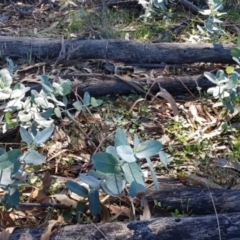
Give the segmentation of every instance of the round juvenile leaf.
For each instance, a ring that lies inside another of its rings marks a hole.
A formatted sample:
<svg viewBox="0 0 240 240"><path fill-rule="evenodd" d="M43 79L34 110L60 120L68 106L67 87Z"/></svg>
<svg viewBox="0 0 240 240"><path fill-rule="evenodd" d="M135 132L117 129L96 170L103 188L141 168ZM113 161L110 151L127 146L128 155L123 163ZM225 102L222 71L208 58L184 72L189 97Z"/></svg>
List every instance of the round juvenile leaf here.
<svg viewBox="0 0 240 240"><path fill-rule="evenodd" d="M102 105L103 101L100 99L98 99L98 100L93 97L91 97L91 104L93 107L97 107L101 105Z"/></svg>
<svg viewBox="0 0 240 240"><path fill-rule="evenodd" d="M82 181L89 185L90 188L93 189L99 189L100 187L100 180L99 180L92 176L88 176L83 174L80 174L79 177Z"/></svg>
<svg viewBox="0 0 240 240"><path fill-rule="evenodd" d="M21 127L20 128L20 134L23 141L27 143L27 145L31 144L33 141L33 137L25 128Z"/></svg>
<svg viewBox="0 0 240 240"><path fill-rule="evenodd" d="M145 192L146 190L146 189L145 185L143 185L135 181L133 181L130 186L129 189L129 193L131 197L135 197L138 191L139 192Z"/></svg>
<svg viewBox="0 0 240 240"><path fill-rule="evenodd" d="M135 181L141 185L145 186L143 175L140 167L136 162L130 163L124 162L126 163L122 164L122 169L124 173L125 179L130 185L133 181Z"/></svg>
<svg viewBox="0 0 240 240"><path fill-rule="evenodd" d="M121 172L120 163L118 159L115 156L111 155L113 154L100 152L95 154L92 157L92 161L93 163L95 168L99 171L105 173L110 173L117 174Z"/></svg>
<svg viewBox="0 0 240 240"><path fill-rule="evenodd" d="M228 74L232 74L234 70L234 67L230 66L227 66L226 69L226 73Z"/></svg>
<svg viewBox="0 0 240 240"><path fill-rule="evenodd" d="M75 182L70 180L69 180L65 182L65 184L68 189L76 194L85 198L88 196L88 190L86 188Z"/></svg>
<svg viewBox="0 0 240 240"><path fill-rule="evenodd" d="M167 169L167 166L169 163L170 162L173 160L170 158L169 159L167 155L164 151L160 150L162 151L159 151L159 156L160 160Z"/></svg>
<svg viewBox="0 0 240 240"><path fill-rule="evenodd" d="M1 170L9 167L13 164L18 161L21 155L21 151L16 149L12 149L14 150L11 150L4 154L0 156L0 168Z"/></svg>
<svg viewBox="0 0 240 240"><path fill-rule="evenodd" d="M210 81L214 84L217 84L217 80L216 76L209 72L204 72L204 76Z"/></svg>
<svg viewBox="0 0 240 240"><path fill-rule="evenodd" d="M82 101L77 101L73 103L73 107L74 106L76 110L81 111L83 106L81 102Z"/></svg>
<svg viewBox="0 0 240 240"><path fill-rule="evenodd" d="M108 146L106 150L106 152L111 154L117 158L118 158L118 155L115 147L113 146Z"/></svg>
<svg viewBox="0 0 240 240"><path fill-rule="evenodd" d="M54 130L54 128L55 127L52 126L48 127L41 131L37 132L37 134L34 139L35 144L39 145L43 143L49 139L52 134Z"/></svg>
<svg viewBox="0 0 240 240"><path fill-rule="evenodd" d="M118 128L115 135L114 146L117 147L123 145L130 145L127 139L125 132L122 130L124 129Z"/></svg>
<svg viewBox="0 0 240 240"><path fill-rule="evenodd" d="M117 154L121 157L121 159L129 163L134 162L136 162L137 159L136 158L134 155L132 148L128 145L121 145L123 146L119 146L115 149L117 150Z"/></svg>
<svg viewBox="0 0 240 240"><path fill-rule="evenodd" d="M43 155L34 150L30 150L32 151L29 151L25 154L24 155L22 158L23 161L28 165L33 166L40 165L46 162L46 157Z"/></svg>
<svg viewBox="0 0 240 240"><path fill-rule="evenodd" d="M125 185L125 180L124 180L122 175L113 175L108 174L107 176L106 174L106 178L105 180L101 182L101 186L104 191L109 195L116 197L121 194L122 191Z"/></svg>
<svg viewBox="0 0 240 240"><path fill-rule="evenodd" d="M83 100L83 104L86 106L90 105L90 97L91 99L89 92L85 92L84 95Z"/></svg>
<svg viewBox="0 0 240 240"><path fill-rule="evenodd" d="M150 157L158 153L161 149L161 143L159 141L155 140L149 140L142 142L137 148L135 154L137 158L145 158Z"/></svg>

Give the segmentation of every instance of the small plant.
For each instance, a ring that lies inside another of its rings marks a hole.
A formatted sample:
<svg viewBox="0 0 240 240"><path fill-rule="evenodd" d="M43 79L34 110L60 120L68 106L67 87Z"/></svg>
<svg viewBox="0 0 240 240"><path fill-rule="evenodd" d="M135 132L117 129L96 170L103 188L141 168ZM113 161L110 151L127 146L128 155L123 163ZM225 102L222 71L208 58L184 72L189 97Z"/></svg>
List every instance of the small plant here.
<svg viewBox="0 0 240 240"><path fill-rule="evenodd" d="M9 208L16 206L19 204L20 193L19 192L18 187L26 183L20 178L25 174L24 169L25 165L34 166L45 163L46 157L35 150L35 148L48 141L54 130L54 116L59 117L64 113L70 117L74 121L76 121L67 108L68 102L67 96L71 90L71 82L67 80L59 79L59 82L51 83L46 75L41 75L41 84L42 88L39 93L35 90L31 90L31 94L27 96L26 93L31 89L18 82L15 86L12 86L14 76L15 67L11 59L8 59L9 68L0 70L0 100L4 109L5 122L3 125L3 132L20 125L20 134L23 142L27 143L27 150L23 155L20 150L14 149L7 152L4 149L0 148L0 186L6 193L3 198L0 198L0 203L5 204ZM79 100L73 104L76 109L80 111L86 111L88 106L98 106L102 104L102 101L90 97L89 93L84 93L83 104Z"/></svg>
<svg viewBox="0 0 240 240"><path fill-rule="evenodd" d="M146 159L156 188L159 191L159 186L150 157L154 155L158 154L165 167L168 163L168 159L165 153L161 149L161 142L154 140L148 140L141 143L136 135L134 135L134 145L133 150L131 147L123 130L122 129L118 129L115 136L114 146L107 147L106 152L100 152L93 155L92 160L95 170L90 170L88 175L80 174L79 177L82 181L89 185L90 191L89 191L84 187L72 181L67 181L66 186L75 193L85 198L88 198L90 211L93 216L101 213L99 198L99 191L100 189L111 196L115 197L121 194L122 190L125 188L126 184L129 184L129 195L132 197L136 196L136 192L144 192L146 189L143 175L138 160L141 159Z"/></svg>
<svg viewBox="0 0 240 240"><path fill-rule="evenodd" d="M232 67L233 66L228 66L225 73L223 70L218 70L215 76L214 74L213 74L209 72L205 72L204 75L207 79L216 85L215 87L209 88L207 92L210 94L212 94L214 98L219 99L220 99L227 108L232 112L233 112L233 105L239 98L240 76L239 72ZM234 61L236 61L240 66L240 35L239 33L238 38L237 47L232 49L231 52Z"/></svg>

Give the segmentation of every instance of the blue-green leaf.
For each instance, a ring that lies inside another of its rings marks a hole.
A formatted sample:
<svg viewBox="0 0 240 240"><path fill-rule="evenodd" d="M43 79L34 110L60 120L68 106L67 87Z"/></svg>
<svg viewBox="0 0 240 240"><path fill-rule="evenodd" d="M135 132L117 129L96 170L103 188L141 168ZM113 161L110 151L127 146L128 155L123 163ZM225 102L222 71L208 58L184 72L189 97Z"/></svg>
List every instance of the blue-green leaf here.
<svg viewBox="0 0 240 240"><path fill-rule="evenodd" d="M162 151L159 151L159 156L160 160L167 169L167 166L170 161L168 161L172 159L168 159L167 155L164 151L160 150Z"/></svg>
<svg viewBox="0 0 240 240"><path fill-rule="evenodd" d="M101 105L102 105L103 101L99 99L98 100L93 97L91 97L91 104L93 107L97 107Z"/></svg>
<svg viewBox="0 0 240 240"><path fill-rule="evenodd" d="M52 126L48 127L41 131L38 131L34 139L35 144L38 145L39 145L45 142L49 139L52 134L54 130L54 128L55 127Z"/></svg>
<svg viewBox="0 0 240 240"><path fill-rule="evenodd" d="M89 206L90 211L93 216L97 216L95 215L101 214L101 209L100 205L99 194L98 190L91 190L88 196Z"/></svg>
<svg viewBox="0 0 240 240"><path fill-rule="evenodd" d="M12 188L8 188L8 193L5 195L4 200L8 209L14 207L18 206L20 198L20 194L18 188L14 187L10 187Z"/></svg>
<svg viewBox="0 0 240 240"><path fill-rule="evenodd" d="M134 152L135 152L140 143L140 141L137 135L135 133L134 136Z"/></svg>
<svg viewBox="0 0 240 240"><path fill-rule="evenodd" d="M30 149L27 153L23 155L22 160L28 165L33 166L40 165L46 162L46 157L43 155L34 150Z"/></svg>
<svg viewBox="0 0 240 240"><path fill-rule="evenodd" d="M121 172L120 163L120 162L116 157L109 153L100 152L95 154L92 157L92 161L94 165L95 168L99 171L105 173L113 173L117 174Z"/></svg>
<svg viewBox="0 0 240 240"><path fill-rule="evenodd" d="M73 107L74 106L76 110L81 111L83 106L81 102L82 101L77 101L73 103Z"/></svg>
<svg viewBox="0 0 240 240"><path fill-rule="evenodd" d="M28 144L26 145L31 145L29 144L33 143L33 137L25 128L21 127L20 128L20 133L22 140L26 143Z"/></svg>
<svg viewBox="0 0 240 240"><path fill-rule="evenodd" d="M73 181L69 180L65 182L66 187L70 190L76 194L85 198L88 196L88 190L83 186L82 186L79 184Z"/></svg>
<svg viewBox="0 0 240 240"><path fill-rule="evenodd" d="M129 189L129 193L131 197L135 197L138 191L139 192L144 192L146 191L146 187L143 185L135 181L133 181L130 186Z"/></svg>
<svg viewBox="0 0 240 240"><path fill-rule="evenodd" d="M12 149L14 150L11 150L4 154L0 156L0 170L5 169L9 167L13 164L18 161L21 155L21 151L16 149Z"/></svg>
<svg viewBox="0 0 240 240"><path fill-rule="evenodd" d="M120 145L122 146L118 146L117 149L116 147L117 153L121 158L123 160L129 163L134 162L136 162L137 159L136 158L134 155L132 148L128 145Z"/></svg>
<svg viewBox="0 0 240 240"><path fill-rule="evenodd" d="M92 176L88 176L83 174L80 174L79 177L82 181L89 185L90 188L93 189L97 189L97 191L100 187L100 180L99 180Z"/></svg>
<svg viewBox="0 0 240 240"><path fill-rule="evenodd" d="M136 157L139 158L145 158L150 157L158 153L161 149L161 143L159 141L155 140L148 140L139 144L135 152Z"/></svg>
<svg viewBox="0 0 240 240"><path fill-rule="evenodd" d="M124 129L118 128L115 135L114 146L117 147L123 145L127 145L131 146L130 145L127 139L125 132L122 130Z"/></svg>
<svg viewBox="0 0 240 240"><path fill-rule="evenodd" d="M85 106L89 106L91 102L90 99L91 98L89 92L85 92L84 95L83 99L83 103Z"/></svg>
<svg viewBox="0 0 240 240"><path fill-rule="evenodd" d="M101 182L101 186L105 193L106 193L111 196L116 197L121 194L122 191L125 185L125 180L124 180L122 175L112 175L108 174L107 176L106 174L106 178L105 180Z"/></svg>
<svg viewBox="0 0 240 240"><path fill-rule="evenodd" d="M126 163L122 164L122 169L124 173L125 179L130 185L135 181L138 184L132 186L138 186L138 187L135 192L140 190L137 189L142 189L144 192L146 189L144 181L143 174L142 174L140 166L135 162L131 163ZM131 191L134 192L134 190ZM141 184L141 188L140 186Z"/></svg>

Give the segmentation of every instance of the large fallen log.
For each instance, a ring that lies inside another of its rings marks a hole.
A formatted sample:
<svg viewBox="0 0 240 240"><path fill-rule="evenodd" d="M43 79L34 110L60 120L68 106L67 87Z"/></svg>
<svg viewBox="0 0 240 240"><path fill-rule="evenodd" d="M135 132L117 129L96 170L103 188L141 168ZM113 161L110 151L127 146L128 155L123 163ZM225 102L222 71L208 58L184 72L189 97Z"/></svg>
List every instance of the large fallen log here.
<svg viewBox="0 0 240 240"><path fill-rule="evenodd" d="M127 80L123 81L124 77L120 78L109 75L96 75L95 78L88 79L87 74L85 74L83 78L80 73L79 79L73 82L72 87L75 91L77 89L78 94L82 96L85 92L89 92L91 96L99 96L121 94L129 94L135 92L144 94L145 90L143 91L141 90L141 86L150 88L152 83L153 83L153 79L141 78L139 79L135 78L131 80ZM180 95L188 93L197 93L197 86L203 90L206 90L214 85L202 75L197 75L193 76L187 75L185 76L165 76L155 79L159 84L174 96ZM35 90L40 91L41 87L40 84L27 84L30 88ZM158 83L154 85L151 89L151 93L154 94L160 91ZM64 79L71 79L71 75L60 76ZM76 79L79 77L75 74L74 77ZM139 85L140 83L140 87L136 87Z"/></svg>
<svg viewBox="0 0 240 240"><path fill-rule="evenodd" d="M159 179L160 191L156 192L154 187L149 188L146 193L145 196L147 200L150 204L155 200L161 203L162 208L170 209L169 210L174 212L177 208L180 212L182 211L188 214L189 213L196 215L214 214L215 212L220 213L231 213L238 212L238 207L240 204L240 190L224 189L209 189L206 187L196 187L186 186L182 184L177 180L162 178L164 179Z"/></svg>
<svg viewBox="0 0 240 240"><path fill-rule="evenodd" d="M127 223L111 223L99 224L77 225L67 226L63 227L53 235L52 235L50 239L66 240L76 240L74 239L83 240L130 240L182 240L220 240L218 239L227 240L235 240L240 239L240 213L228 214L210 215L202 217L172 218L159 218L147 221L138 221ZM34 229L25 228L23 229L15 229L9 239L10 240L40 239L41 235L45 229L41 228L32 228ZM219 222L219 228L218 225L218 220Z"/></svg>
<svg viewBox="0 0 240 240"><path fill-rule="evenodd" d="M0 36L1 57L19 58L36 57L40 59L56 59L60 60L79 59L110 59L127 63L158 63L179 64L201 62L226 63L234 63L230 54L230 50L236 45L231 44L227 45L217 44L211 44L169 43L140 43L132 41L120 40L83 40L77 39L64 41L57 39L23 37L12 37Z"/></svg>

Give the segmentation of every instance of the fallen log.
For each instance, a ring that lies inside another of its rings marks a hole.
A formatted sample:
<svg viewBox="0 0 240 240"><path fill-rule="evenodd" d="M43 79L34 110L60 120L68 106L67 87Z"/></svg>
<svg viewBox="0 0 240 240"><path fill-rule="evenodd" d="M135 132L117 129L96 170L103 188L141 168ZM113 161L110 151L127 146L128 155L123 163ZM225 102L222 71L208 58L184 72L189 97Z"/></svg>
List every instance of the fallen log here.
<svg viewBox="0 0 240 240"><path fill-rule="evenodd" d="M82 39L67 40L63 41L59 39L20 37L12 37L0 36L1 57L20 58L25 58L29 57L41 59L55 59L68 61L70 59L108 59L128 63L159 63L178 64L202 62L225 63L234 63L230 54L230 50L236 45L230 44L226 45L218 44L211 44L169 43L141 43L132 41L120 40L80 40Z"/></svg>
<svg viewBox="0 0 240 240"><path fill-rule="evenodd" d="M190 213L194 215L199 215L214 214L215 212L220 213L231 213L238 212L238 207L240 204L240 190L222 189L209 189L207 188L186 186L182 184L177 180L161 178L159 180L160 187L160 191L156 192L154 187L149 188L145 194L145 197L150 204L153 204L154 200L156 200L161 203L161 207L169 210L174 212L176 209L185 213ZM142 195L140 193L139 197Z"/></svg>
<svg viewBox="0 0 240 240"><path fill-rule="evenodd" d="M239 212L234 214L227 214L211 215L199 217L173 218L158 218L147 221L137 221L126 223L121 222L117 223L93 224L64 226L49 238L51 239L66 240L76 240L74 239L83 240L129 240L173 240L177 239L182 240L220 240L218 239L227 240L233 240L240 239L240 216ZM24 228L22 229L15 229L9 238L9 240L39 239L45 228ZM219 222L219 228L218 225L218 220Z"/></svg>
<svg viewBox="0 0 240 240"><path fill-rule="evenodd" d="M82 96L85 92L89 92L91 96L99 96L121 94L129 94L133 92L144 94L146 93L143 87L150 87L153 82L153 78L149 79L145 78L136 78L129 80L124 81L112 75L107 75L101 74L94 78L88 79L87 74L84 74L84 78L80 73L79 78L75 73L74 78L79 80L75 80L72 85L72 89L75 90L77 89L78 94ZM197 87L204 91L211 87L215 85L209 81L202 75L186 75L182 76L171 76L167 77L165 76L156 78L156 83L160 83L161 87L165 88L169 92L174 96L178 96L184 94L197 93ZM25 84L29 87L38 91L42 88L40 84ZM151 93L154 94L160 91L158 84L154 84L151 89ZM60 78L67 79L71 79L71 75L64 75ZM140 89L142 85L142 90ZM133 84L135 84L135 88Z"/></svg>

